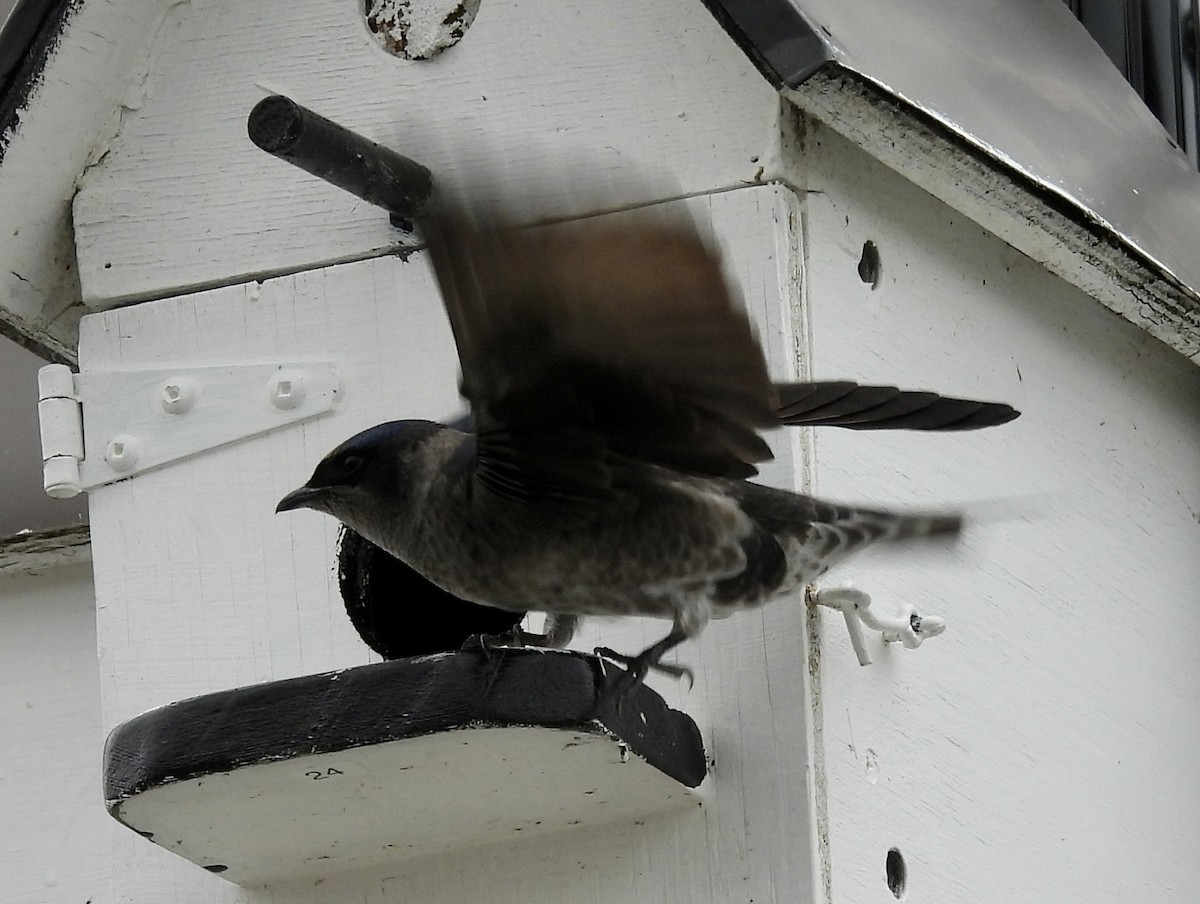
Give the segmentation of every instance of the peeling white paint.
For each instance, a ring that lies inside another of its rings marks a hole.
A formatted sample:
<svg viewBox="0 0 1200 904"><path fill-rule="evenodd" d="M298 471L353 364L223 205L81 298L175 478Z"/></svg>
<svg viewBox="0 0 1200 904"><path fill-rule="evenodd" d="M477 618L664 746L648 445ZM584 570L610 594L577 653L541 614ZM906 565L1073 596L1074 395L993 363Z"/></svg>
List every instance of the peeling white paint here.
<svg viewBox="0 0 1200 904"><path fill-rule="evenodd" d="M473 22L480 5L479 0L367 0L366 21L368 29L384 49L393 54L408 60L427 60L445 51L459 42Z"/></svg>
<svg viewBox="0 0 1200 904"><path fill-rule="evenodd" d="M84 303L97 308L388 253L410 238L391 227L385 212L261 152L246 138L246 117L266 86L427 166L441 186L483 170L511 169L536 208L561 187L545 174L546 162L583 156L598 161L599 178L618 170L669 171L684 195L752 182L758 165L750 161L770 142L778 97L701 4L692 0L532 3L495 0L484 4L460 45L430 61L408 62L382 52L368 33L361 1L291 5L213 0L192 4L184 24L157 32L151 91L136 112L129 112L73 203Z"/></svg>
<svg viewBox="0 0 1200 904"><path fill-rule="evenodd" d="M24 109L17 111L17 126L6 134L0 174L0 318L42 353L68 360L74 358L80 293L71 225L71 203L76 180L125 89L127 68L148 51L147 41L166 8L178 0L91 0L71 5L61 40L57 41Z"/></svg>

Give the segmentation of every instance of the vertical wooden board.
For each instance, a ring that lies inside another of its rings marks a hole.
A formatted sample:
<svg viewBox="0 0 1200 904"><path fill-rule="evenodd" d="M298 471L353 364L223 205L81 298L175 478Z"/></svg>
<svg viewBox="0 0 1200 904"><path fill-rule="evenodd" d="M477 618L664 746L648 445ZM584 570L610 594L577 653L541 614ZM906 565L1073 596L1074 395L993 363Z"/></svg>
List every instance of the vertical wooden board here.
<svg viewBox="0 0 1200 904"><path fill-rule="evenodd" d="M11 904L100 901L109 884L110 842L120 829L105 813L97 782L101 733L94 611L90 570L86 563L54 566L33 575L13 573L0 575L0 776L0 807L7 816L0 827L0 869L5 901Z"/></svg>
<svg viewBox="0 0 1200 904"><path fill-rule="evenodd" d="M398 416L444 416L456 410L457 365L448 329L421 253L406 262L385 258L93 315L84 321L83 365L86 369L301 358L337 361L346 383L345 403L331 415L205 454L95 491L91 500L106 727L148 707L220 688L361 663L370 658L343 615L331 570L336 523L313 512L273 515L275 500L304 479L325 451L361 427ZM655 675L654 686L697 719L715 766L706 804L698 813L562 836L533 845L513 844L449 853L441 858L267 891L240 890L126 832L115 847L120 901L389 901L401 896L455 902L483 894L495 902L623 900L765 901L782 896L810 897L816 887L803 604L797 599L719 622L678 654L698 671L693 689ZM778 187L754 187L689 201L695 219L717 236L779 377L794 373L795 345L789 313L799 267L798 207L792 194ZM653 620L594 621L573 646L586 650L600 642L633 652L665 634L667 623ZM794 434L780 433L764 480L789 487L795 479Z"/></svg>
<svg viewBox="0 0 1200 904"><path fill-rule="evenodd" d="M540 198L557 162L583 155L595 178L636 167L673 175L678 191L692 193L753 179L757 157L773 137L777 96L701 4L688 0L548 3L487 1L460 43L433 60L412 62L388 55L367 31L360 2L217 1L174 5L169 26L160 30L136 101L127 105L99 163L88 169L75 203L74 217L84 303L96 306L368 256L408 238L388 225L386 213L264 154L246 138L246 117L264 95L278 92L427 165L439 182L453 181L474 170L512 171L519 192Z"/></svg>
<svg viewBox="0 0 1200 904"><path fill-rule="evenodd" d="M995 431L959 436L893 436L823 433L816 439L816 482L823 495L926 506L1006 498L966 534L959 557L898 555L860 562L847 574L882 606L911 602L949 619L948 631L915 651L874 646L875 665L859 668L838 615L821 613L822 709L834 900L886 901L885 852L896 846L908 863L908 900L1191 901L1200 863L1200 782L1190 760L1200 740L1200 673L1193 645L1200 628L1200 555L1200 372L1190 363L822 128L811 135L806 216L814 375L838 374L1010 401L1025 412L1018 421ZM879 248L883 279L875 291L855 271L867 239Z"/></svg>
<svg viewBox="0 0 1200 904"><path fill-rule="evenodd" d="M357 430L400 415L436 417L456 410L456 368L449 331L423 258L405 262L388 258L149 304L85 318L80 368L108 370L166 365L253 363L309 357L336 361L345 386L344 399L336 414L209 452L90 493L107 727L152 706L193 694L365 661L361 647L339 607L331 552L337 527L329 518L274 516L275 501L304 480L323 453Z"/></svg>

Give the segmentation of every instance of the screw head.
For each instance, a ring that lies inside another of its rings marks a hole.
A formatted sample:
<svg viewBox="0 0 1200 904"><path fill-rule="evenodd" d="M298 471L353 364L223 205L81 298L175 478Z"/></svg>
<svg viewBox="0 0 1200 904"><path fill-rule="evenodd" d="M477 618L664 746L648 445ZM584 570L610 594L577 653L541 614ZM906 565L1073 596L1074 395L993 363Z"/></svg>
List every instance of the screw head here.
<svg viewBox="0 0 1200 904"><path fill-rule="evenodd" d="M188 377L172 378L164 383L160 390L160 401L165 412L173 414L183 414L193 407L196 397L196 390L195 381Z"/></svg>
<svg viewBox="0 0 1200 904"><path fill-rule="evenodd" d="M106 445L105 460L113 470L122 473L132 470L136 465L140 451L140 441L134 436L123 434L115 437Z"/></svg>
<svg viewBox="0 0 1200 904"><path fill-rule="evenodd" d="M300 371L284 369L277 372L271 379L268 386L269 396L272 405L281 410L288 410L296 408L303 402L306 393L304 375Z"/></svg>

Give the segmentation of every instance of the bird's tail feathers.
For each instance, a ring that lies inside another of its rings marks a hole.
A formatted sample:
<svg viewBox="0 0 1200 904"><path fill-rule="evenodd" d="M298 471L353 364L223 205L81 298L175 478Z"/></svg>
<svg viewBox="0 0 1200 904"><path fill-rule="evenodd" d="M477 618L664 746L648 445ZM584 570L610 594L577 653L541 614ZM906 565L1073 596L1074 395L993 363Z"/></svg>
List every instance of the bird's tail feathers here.
<svg viewBox="0 0 1200 904"><path fill-rule="evenodd" d="M958 537L964 524L963 513L953 511L901 513L846 506L831 506L835 511L832 517L821 518L817 524L837 537L839 547L847 553L852 553L868 545L885 543L890 544L935 538L953 541Z"/></svg>
<svg viewBox="0 0 1200 904"><path fill-rule="evenodd" d="M943 396L935 392L903 390L890 386L862 385L849 381L776 384L777 414L782 424L794 426L836 426L859 430L969 431L1004 424L1019 416L1019 412L1006 404Z"/></svg>
<svg viewBox="0 0 1200 904"><path fill-rule="evenodd" d="M925 549L939 541L948 545L957 540L964 523L963 515L957 512L899 513L818 502L816 517L808 526L803 537L790 530L800 541L804 552L799 556L800 576L807 582L821 576L826 570L867 547L887 547L893 550L906 543L919 543Z"/></svg>

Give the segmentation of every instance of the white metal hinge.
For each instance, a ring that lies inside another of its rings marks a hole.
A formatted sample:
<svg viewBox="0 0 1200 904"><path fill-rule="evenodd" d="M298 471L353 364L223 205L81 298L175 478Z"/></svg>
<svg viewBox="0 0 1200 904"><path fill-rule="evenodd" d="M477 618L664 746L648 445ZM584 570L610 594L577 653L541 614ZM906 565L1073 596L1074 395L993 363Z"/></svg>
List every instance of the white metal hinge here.
<svg viewBox="0 0 1200 904"><path fill-rule="evenodd" d="M39 411L44 469L44 489L51 497L64 498L171 463L183 458L323 414L335 408L342 395L341 381L331 362L235 365L73 373L64 365L47 365L39 371Z"/></svg>

